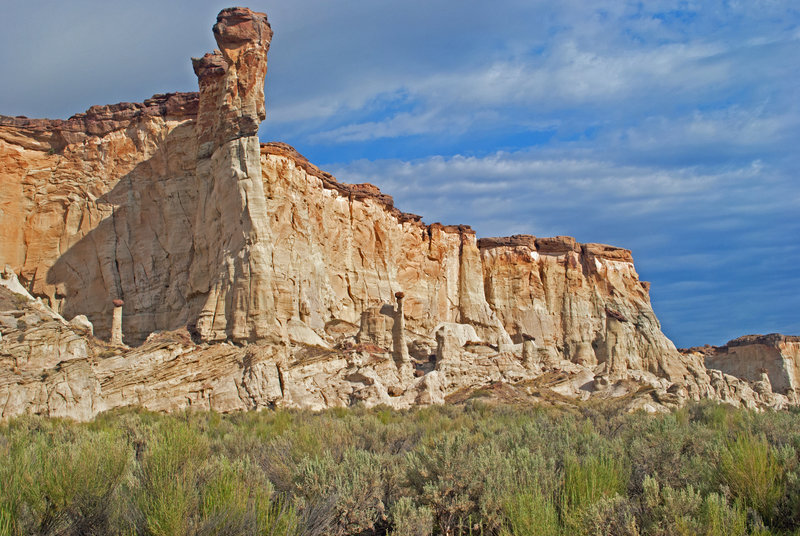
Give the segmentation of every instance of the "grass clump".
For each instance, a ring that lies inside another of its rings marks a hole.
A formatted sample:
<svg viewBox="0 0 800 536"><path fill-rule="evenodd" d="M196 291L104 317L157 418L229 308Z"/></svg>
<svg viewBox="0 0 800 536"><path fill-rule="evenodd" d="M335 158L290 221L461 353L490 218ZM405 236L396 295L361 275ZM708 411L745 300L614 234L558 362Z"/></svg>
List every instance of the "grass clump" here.
<svg viewBox="0 0 800 536"><path fill-rule="evenodd" d="M730 489L733 496L742 504L753 509L766 521L772 521L776 513L776 508L784 493L786 473L779 457L763 435L758 436L748 432L741 432L734 439L728 441L721 453L719 468L721 481Z"/></svg>
<svg viewBox="0 0 800 536"><path fill-rule="evenodd" d="M506 521L500 536L558 536L561 532L561 526L559 521L558 512L552 499L535 486L513 492L504 503L504 513Z"/></svg>

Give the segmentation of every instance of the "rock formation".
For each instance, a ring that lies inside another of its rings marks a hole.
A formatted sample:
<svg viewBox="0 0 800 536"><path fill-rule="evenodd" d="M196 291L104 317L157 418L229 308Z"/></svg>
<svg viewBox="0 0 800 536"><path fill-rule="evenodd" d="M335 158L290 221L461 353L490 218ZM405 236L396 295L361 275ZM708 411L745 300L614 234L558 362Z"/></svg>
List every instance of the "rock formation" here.
<svg viewBox="0 0 800 536"><path fill-rule="evenodd" d="M271 280L272 236L261 174L260 145L257 134L260 123L265 119L264 80L267 69L267 52L273 35L265 15L238 7L221 11L212 30L220 50L193 61L200 88L200 103L196 122L197 148L194 183L199 189L194 218L193 251L188 283L191 293L205 297L202 308L196 316L196 330L204 340L256 340L277 332Z"/></svg>
<svg viewBox="0 0 800 536"><path fill-rule="evenodd" d="M774 392L784 394L800 393L800 337L771 334L766 336L754 335L741 337L728 342L725 346L716 349L705 357L706 366L752 382L767 381Z"/></svg>
<svg viewBox="0 0 800 536"><path fill-rule="evenodd" d="M707 396L739 404L781 407L794 401L799 356L793 342L730 344L720 358L678 351L664 335L649 302L648 284L639 280L629 251L600 244L581 244L569 237L541 238L526 235L479 239L468 226L428 225L394 207L392 198L370 184L344 185L281 142L260 144L256 131L265 118L264 83L272 31L265 15L241 7L222 10L213 29L219 50L192 61L200 92L157 95L141 104L98 105L65 121L0 116L0 265L8 265L0 323L0 416L32 412L88 418L105 409L134 404L164 411L195 406L225 411L283 405L319 408L358 402L406 407L414 404L439 403L464 391L501 382L530 393L551 392L574 398L631 395L647 385L651 393L635 407L660 408Z"/></svg>
<svg viewBox="0 0 800 536"><path fill-rule="evenodd" d="M112 325L110 339L110 343L113 345L119 346L123 345L122 316L122 308L124 304L124 301L120 299L112 300L113 310Z"/></svg>

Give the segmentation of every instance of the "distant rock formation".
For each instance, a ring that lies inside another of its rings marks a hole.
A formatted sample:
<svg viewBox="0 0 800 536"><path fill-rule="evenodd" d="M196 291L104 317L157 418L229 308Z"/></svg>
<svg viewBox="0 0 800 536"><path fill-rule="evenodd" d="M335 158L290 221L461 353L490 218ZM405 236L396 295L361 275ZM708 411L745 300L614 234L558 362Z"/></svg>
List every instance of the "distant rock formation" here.
<svg viewBox="0 0 800 536"><path fill-rule="evenodd" d="M709 346L680 350L684 354L701 358L707 368L730 377L735 377L752 385L755 390L782 395L791 403L797 404L800 396L800 336L787 336L774 333L767 335L746 335L730 341L722 347Z"/></svg>
<svg viewBox="0 0 800 536"><path fill-rule="evenodd" d="M598 244L580 244L570 237L538 238L526 235L478 239L468 226L425 225L418 216L395 209L392 198L370 184L344 185L282 143L259 144L257 129L265 118L264 83L272 31L265 15L242 7L221 10L213 29L219 50L192 61L200 92L157 95L141 104L98 105L65 121L0 116L0 262L20 289L44 300L35 314L14 295L6 295L0 325L0 416L31 412L88 418L105 409L134 404L161 410L200 406L225 411L282 405L318 408L363 402L401 407L442 402L462 392L500 382L531 393L546 389L564 397L627 396L648 385L652 392L631 406L660 409L707 396L739 404L781 407L796 401L798 355L793 343L729 345L724 357L679 352L662 332L649 300L649 284L638 279L629 250Z"/></svg>

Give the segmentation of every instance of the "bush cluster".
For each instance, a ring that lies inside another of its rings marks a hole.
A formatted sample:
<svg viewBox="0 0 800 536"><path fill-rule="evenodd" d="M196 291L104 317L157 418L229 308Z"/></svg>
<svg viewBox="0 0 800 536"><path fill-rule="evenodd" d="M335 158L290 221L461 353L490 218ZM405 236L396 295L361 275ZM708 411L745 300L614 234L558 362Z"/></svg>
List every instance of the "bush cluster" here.
<svg viewBox="0 0 800 536"><path fill-rule="evenodd" d="M694 405L666 415L618 414L593 407L562 408L491 406L473 401L465 405L394 411L384 408L335 409L321 412L282 410L226 415L198 412L168 415L129 410L106 413L89 424L27 416L0 425L0 535L50 534L55 535L405 535L691 535L800 534L800 412L752 412L709 403Z"/></svg>

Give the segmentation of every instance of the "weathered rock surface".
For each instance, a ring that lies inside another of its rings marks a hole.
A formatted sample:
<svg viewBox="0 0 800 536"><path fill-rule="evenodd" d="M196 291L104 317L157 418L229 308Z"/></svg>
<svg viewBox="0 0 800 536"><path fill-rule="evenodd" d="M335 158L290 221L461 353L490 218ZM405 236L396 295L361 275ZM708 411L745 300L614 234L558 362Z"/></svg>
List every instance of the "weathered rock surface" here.
<svg viewBox="0 0 800 536"><path fill-rule="evenodd" d="M125 339L141 342L150 331L174 318L187 319L186 300L178 285L186 279L192 243L189 215L193 216L197 188L193 188L196 149L195 122L198 98L194 95L161 96L159 106L121 105L94 108L67 121L28 121L18 127L16 118L0 118L0 261L9 265L33 295L45 297L51 306L69 318L81 313L90 318L98 334L109 337L114 299L124 294L127 302L125 325L131 328ZM194 102L194 107L169 105L171 101Z"/></svg>
<svg viewBox="0 0 800 536"><path fill-rule="evenodd" d="M762 381L765 374L774 392L784 394L800 393L800 337L771 334L769 335L751 335L738 338L728 342L725 346L716 349L705 357L705 363L708 368L718 369L725 373L754 382Z"/></svg>
<svg viewBox="0 0 800 536"><path fill-rule="evenodd" d="M225 412L283 406L316 409L362 403L368 406L383 404L397 408L462 400L476 395L507 401L562 403L594 397L620 400L621 407L657 412L680 405L689 399L712 398L739 406L783 408L798 402L793 392L773 392L769 375L761 372L756 382L704 367L709 355L688 350L682 360L694 381L682 384L641 369L614 377L602 365L588 366L560 358L555 350L537 347L531 338L504 351L472 340L472 325L442 324L435 332L436 354L398 363L394 350L365 342L353 344L354 325L340 325L322 338L297 319L288 324L301 324L314 340L304 342L299 334L283 345L264 340L241 346L229 342L195 343L186 330L153 333L138 347L115 346L93 337L83 320L68 322L16 285L12 274L0 287L0 419L26 412L88 420L101 411L133 405L157 411L171 411L194 408ZM795 354L786 354L786 362L797 363ZM393 326L382 325L382 331L391 334ZM756 338L754 346L764 346Z"/></svg>
<svg viewBox="0 0 800 536"><path fill-rule="evenodd" d="M361 402L399 407L443 402L480 387L505 385L523 397L621 397L637 395L630 405L655 411L705 396L751 406L782 407L796 402L799 355L794 338L732 342L713 356L692 352L679 353L663 333L650 304L647 283L639 280L629 251L600 244L581 244L569 237L541 238L526 235L479 239L468 226L427 225L394 207L393 199L371 184L344 185L282 143L259 144L256 131L265 117L264 80L272 31L265 15L240 7L222 10L213 29L219 50L192 61L200 92L157 95L143 103L98 106L64 121L0 116L0 266L6 265L0 316L0 416L29 412L88 418L105 409L135 404L160 411L197 407L228 411L283 405L318 408ZM114 303L121 305L121 333L112 335Z"/></svg>
<svg viewBox="0 0 800 536"><path fill-rule="evenodd" d="M730 384L730 378L735 378L756 392L761 398L783 404L797 404L800 393L800 337L774 333L767 335L747 335L730 341L722 347L708 346L681 350L682 353L702 362L712 374L712 384L719 383L724 380ZM731 398L730 393L722 393L721 397Z"/></svg>
<svg viewBox="0 0 800 536"><path fill-rule="evenodd" d="M640 282L629 251L600 244L578 244L571 237L539 238L518 235L513 237L481 239L478 244L481 249L484 271L484 282L489 303L516 342L532 337L540 346L556 349L561 358L588 366L602 364L610 375L623 375L629 370L645 370L675 382L687 380L689 375L674 346L663 334L650 304L647 283Z"/></svg>

